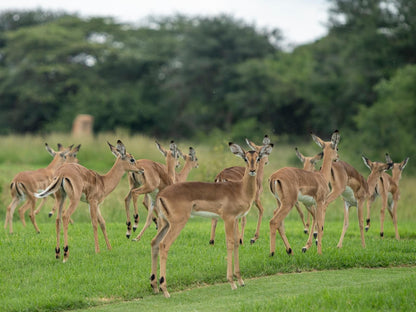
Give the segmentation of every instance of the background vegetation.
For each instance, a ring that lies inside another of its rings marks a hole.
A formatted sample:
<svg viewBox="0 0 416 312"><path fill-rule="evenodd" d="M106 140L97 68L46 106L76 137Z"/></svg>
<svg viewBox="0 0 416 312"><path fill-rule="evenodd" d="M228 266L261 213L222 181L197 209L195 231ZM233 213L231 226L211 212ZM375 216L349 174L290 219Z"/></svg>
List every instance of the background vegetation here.
<svg viewBox="0 0 416 312"><path fill-rule="evenodd" d="M91 113L95 118L95 132L124 128L133 134L139 133L164 138L204 139L214 133L224 132L233 138L239 138L248 134L260 135L264 133L305 137L312 130L321 135L327 134L337 128L354 136L354 152L370 149L372 158L389 151L399 159L415 155L416 92L414 86L416 82L416 5L414 0L327 0L332 4L327 24L328 34L315 42L288 50L281 46L284 34L277 30L259 29L243 21L224 15L209 18L184 16L152 17L139 25L121 24L110 18L83 18L63 12L24 11L0 13L0 134L59 131L68 132L76 113Z"/></svg>

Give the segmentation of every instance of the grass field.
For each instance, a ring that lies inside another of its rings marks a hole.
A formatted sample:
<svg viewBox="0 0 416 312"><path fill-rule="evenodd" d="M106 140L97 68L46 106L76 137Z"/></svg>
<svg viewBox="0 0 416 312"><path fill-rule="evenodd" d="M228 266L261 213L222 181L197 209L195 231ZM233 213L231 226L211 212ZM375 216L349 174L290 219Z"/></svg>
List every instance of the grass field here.
<svg viewBox="0 0 416 312"><path fill-rule="evenodd" d="M342 204L339 200L329 205L323 241L323 255L318 255L314 247L305 254L300 251L306 240L297 212L292 211L285 222L286 231L294 252L292 258L286 255L281 238L277 237L277 251L275 257L269 257L269 238L268 223L276 204L266 186L262 199L266 209L259 241L253 245L245 244L240 248L241 271L247 286L232 292L226 281L226 260L225 237L222 222L218 227L215 247L209 245L210 220L194 218L187 225L169 252L167 283L172 296L168 301L161 296L153 295L149 285L150 265L150 241L155 233L154 227L149 228L142 240L136 243L125 238L125 216L123 199L129 188L125 177L101 207L113 249L106 250L103 238L99 233L101 252L95 255L92 229L87 205L81 204L73 216L74 223L69 230L70 259L67 264L55 259L55 221L47 216L52 204L50 199L37 218L41 233L36 235L27 215L27 227L23 227L15 213L13 235L4 230L0 232L0 311L48 311L82 309L97 306L95 310L118 311L160 309L171 311L204 310L262 311L287 310L409 310L414 306L416 294L415 280L416 268L416 218L414 210L416 178L405 174L401 182L402 197L399 206L399 223L400 241L394 240L394 230L390 217L386 216L384 240L378 236L380 199L372 210L372 227L366 235L367 248L361 248L356 210L351 208L350 223L342 250L335 248L342 228ZM4 220L6 208L10 201L8 185L17 172L46 166L50 158L43 146L45 141L54 147L58 141L65 145L83 143L79 155L80 163L103 174L112 166L114 159L105 141L115 144L116 138L121 138L129 151L139 158L147 158L163 162L163 158L149 138L111 134L79 142L67 136L35 137L1 137L0 164L0 218ZM177 142L183 152L190 144L196 148L200 166L191 173L189 180L211 181L220 168L233 165L241 165L241 161L229 152L225 141L212 146ZM298 166L291 146L277 144L266 168L266 177L279 168L288 164ZM246 242L254 234L257 212L255 208L249 213L246 234ZM307 144L302 151L306 154L318 153L319 149ZM141 226L146 212L140 208ZM367 177L364 165L359 170Z"/></svg>

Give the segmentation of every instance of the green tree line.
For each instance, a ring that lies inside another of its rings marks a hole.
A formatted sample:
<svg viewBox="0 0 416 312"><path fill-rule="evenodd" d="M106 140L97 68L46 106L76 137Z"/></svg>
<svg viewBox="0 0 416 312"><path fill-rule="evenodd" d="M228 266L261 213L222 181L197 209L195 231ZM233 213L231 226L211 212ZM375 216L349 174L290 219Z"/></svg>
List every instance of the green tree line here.
<svg viewBox="0 0 416 312"><path fill-rule="evenodd" d="M120 128L162 138L202 138L222 132L234 137L272 133L282 136L306 136L311 131L325 135L337 128L353 141L358 151L365 145L379 157L379 152L394 151L398 158L416 154L416 87L416 3L412 0L328 0L330 4L327 35L312 43L298 46L289 51L282 46L284 34L277 29L261 29L228 15L209 17L190 16L150 17L139 25L120 23L111 18L84 18L63 12L27 11L0 12L0 134L59 131L69 131L75 116L80 113L91 113L95 117L94 131L99 132Z"/></svg>

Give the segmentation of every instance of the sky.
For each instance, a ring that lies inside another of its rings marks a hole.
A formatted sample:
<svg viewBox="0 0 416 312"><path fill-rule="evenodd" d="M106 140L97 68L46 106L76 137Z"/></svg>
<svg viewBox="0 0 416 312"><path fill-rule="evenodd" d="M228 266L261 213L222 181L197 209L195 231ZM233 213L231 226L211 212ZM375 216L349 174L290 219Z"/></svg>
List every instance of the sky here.
<svg viewBox="0 0 416 312"><path fill-rule="evenodd" d="M327 12L329 5L327 0L212 0L208 1L188 0L119 0L115 1L95 0L0 0L0 11L15 9L39 9L64 11L68 13L78 13L81 17L100 16L110 16L121 22L127 22L138 23L149 15L164 16L170 16L178 13L190 16L213 16L221 14L228 14L249 24L254 25L259 28L265 28L272 29L277 28L281 30L287 45L297 45L311 42L326 35L325 24L327 20Z"/></svg>

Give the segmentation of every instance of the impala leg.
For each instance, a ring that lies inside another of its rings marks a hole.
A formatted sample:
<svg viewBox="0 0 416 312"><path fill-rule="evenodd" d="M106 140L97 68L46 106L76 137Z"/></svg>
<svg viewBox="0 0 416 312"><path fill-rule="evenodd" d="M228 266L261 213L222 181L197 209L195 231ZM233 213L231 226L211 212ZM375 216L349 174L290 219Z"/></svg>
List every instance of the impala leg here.
<svg viewBox="0 0 416 312"><path fill-rule="evenodd" d="M237 223L237 229L236 227L238 239L237 240L242 246L244 239L244 234L245 228L247 221L247 220L246 216L242 216L244 217L241 217L241 233L239 233L238 228L238 220Z"/></svg>
<svg viewBox="0 0 416 312"><path fill-rule="evenodd" d="M12 234L13 232L13 215L16 208L20 200L16 197L14 197L12 201L8 207L7 208L6 215L6 219L4 228L7 229L7 226L9 226L9 233Z"/></svg>
<svg viewBox="0 0 416 312"><path fill-rule="evenodd" d="M169 228L169 224L165 221L164 220L160 220L160 225L157 233L156 236L152 239L151 244L151 275L150 279L151 283L151 286L155 294L159 292L158 283L156 278L157 274L158 264L160 242L166 234Z"/></svg>
<svg viewBox="0 0 416 312"><path fill-rule="evenodd" d="M276 229L278 231L285 245L287 254L291 255L293 252L287 238L285 234L284 222L283 221L291 209L294 204L282 203L280 208L276 209L275 214L270 221L270 255L273 256L275 252Z"/></svg>
<svg viewBox="0 0 416 312"><path fill-rule="evenodd" d="M218 221L218 219L212 218L211 221L211 234L209 244L214 245L215 239L215 232Z"/></svg>
<svg viewBox="0 0 416 312"><path fill-rule="evenodd" d="M239 238L238 231L238 222L236 219L234 229L234 275L237 279L240 286L245 286L244 282L242 279L240 271L239 260L239 247L238 236Z"/></svg>
<svg viewBox="0 0 416 312"><path fill-rule="evenodd" d="M349 209L350 205L345 201L344 202L344 216L343 229L341 235L341 236L337 245L338 248L342 248L342 243L346 232L349 225Z"/></svg>
<svg viewBox="0 0 416 312"><path fill-rule="evenodd" d="M25 212L30 208L30 204L29 200L25 200L27 201L18 209L19 216L22 223L24 227L26 227L25 216Z"/></svg>
<svg viewBox="0 0 416 312"><path fill-rule="evenodd" d="M312 241L315 233L313 232L315 231L309 231L308 239L306 245L302 248L302 252L306 252L312 245ZM308 211L309 211L308 214L309 216L312 215L312 229L315 229L316 227L316 216L314 210L315 209L312 205L312 207L307 207Z"/></svg>
<svg viewBox="0 0 416 312"><path fill-rule="evenodd" d="M392 217L395 230L395 238L398 240L400 240L400 236L398 231L397 216L397 212L398 200L396 199L395 198L393 204Z"/></svg>
<svg viewBox="0 0 416 312"><path fill-rule="evenodd" d="M357 209L359 226L361 239L361 243L363 248L367 247L366 246L365 244L364 229L364 217L363 219L364 199L363 201L362 199L358 201Z"/></svg>
<svg viewBox="0 0 416 312"><path fill-rule="evenodd" d="M129 207L130 207L130 203L132 196L132 189L130 189L130 190L125 198L124 197L126 216L126 222L127 228L126 237L129 238L130 238L131 234L131 223Z"/></svg>
<svg viewBox="0 0 416 312"><path fill-rule="evenodd" d="M384 237L384 226L385 214L385 210L388 205L387 198L387 196L383 196L382 201L383 201L382 206L380 212L380 237Z"/></svg>
<svg viewBox="0 0 416 312"><path fill-rule="evenodd" d="M71 199L69 205L67 209L63 214L62 216L62 220L64 236L64 257L63 262L65 263L68 259L69 255L68 238L68 225L70 221L70 217L77 207L79 200ZM93 206L92 208L90 203L90 214L95 212ZM97 222L97 220L94 221Z"/></svg>
<svg viewBox="0 0 416 312"><path fill-rule="evenodd" d="M180 222L176 223L170 223L169 228L165 235L162 239L159 245L160 269L160 274L159 285L165 297L168 298L171 296L167 290L166 277L166 265L168 254L169 249L172 244L176 239L186 224L189 218L182 218Z"/></svg>
<svg viewBox="0 0 416 312"><path fill-rule="evenodd" d="M58 192L55 196L55 203L54 207L58 207L58 212L56 218L56 242L55 255L56 259L60 259L60 240L61 224L63 207L65 198Z"/></svg>
<svg viewBox="0 0 416 312"><path fill-rule="evenodd" d="M367 201L367 213L366 224L365 231L367 232L369 230L370 226L370 222L371 206L374 201L376 197L376 195L374 194L368 198Z"/></svg>
<svg viewBox="0 0 416 312"><path fill-rule="evenodd" d="M322 254L322 242L324 226L325 212L326 206L319 202L317 203L316 214L317 234L317 252L318 254Z"/></svg>
<svg viewBox="0 0 416 312"><path fill-rule="evenodd" d="M260 200L260 198L256 198L255 203L259 213L257 225L256 231L254 236L250 241L251 244L255 243L259 237L259 234L262 220L264 212L264 209Z"/></svg>
<svg viewBox="0 0 416 312"><path fill-rule="evenodd" d="M42 198L40 201L40 203L34 212L36 216L38 213L39 215L39 213L41 209L44 205L46 201L47 198L45 197L46 198Z"/></svg>
<svg viewBox="0 0 416 312"><path fill-rule="evenodd" d="M226 239L227 255L227 279L231 286L231 290L235 290L237 287L233 279L233 252L235 256L235 250L238 246L239 242L238 243L237 227L237 223L234 217L229 218L224 220ZM237 247L234 246L237 245ZM241 275L240 278L241 280ZM239 268L238 269L239 272Z"/></svg>
<svg viewBox="0 0 416 312"><path fill-rule="evenodd" d="M307 234L308 232L308 227L305 221L304 216L304 215L301 208L298 201L297 203L296 201L295 206L295 207L299 215L304 227L304 233Z"/></svg>
<svg viewBox="0 0 416 312"><path fill-rule="evenodd" d="M98 253L100 252L99 244L98 239L98 207L96 202L92 201L90 201L90 207L89 205L90 210L90 214L93 228L94 236L95 248L95 252Z"/></svg>
<svg viewBox="0 0 416 312"><path fill-rule="evenodd" d="M110 250L112 249L108 237L106 230L105 220L104 219L101 214L99 207L98 205L97 208L97 213L98 221L100 225L107 247L108 250Z"/></svg>
<svg viewBox="0 0 416 312"><path fill-rule="evenodd" d="M32 223L37 233L40 233L40 230L36 223L35 214L36 198L32 196L27 196L27 203L29 203L30 211L29 216Z"/></svg>
<svg viewBox="0 0 416 312"><path fill-rule="evenodd" d="M152 202L150 201L151 204L149 208L148 206L148 212L147 216L146 221L142 229L138 235L133 241L139 241L148 227L151 225L153 217L154 206Z"/></svg>

